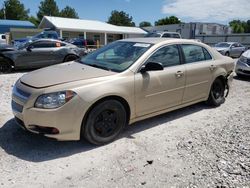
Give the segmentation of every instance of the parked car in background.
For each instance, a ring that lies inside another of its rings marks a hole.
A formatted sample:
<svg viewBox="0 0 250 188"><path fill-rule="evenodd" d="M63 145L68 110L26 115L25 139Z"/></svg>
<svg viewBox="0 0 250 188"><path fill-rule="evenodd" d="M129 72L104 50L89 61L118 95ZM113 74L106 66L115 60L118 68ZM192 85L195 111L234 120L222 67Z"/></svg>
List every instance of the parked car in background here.
<svg viewBox="0 0 250 188"><path fill-rule="evenodd" d="M223 55L233 57L240 57L242 53L246 50L246 47L241 44L237 42L221 42L217 44L216 44L214 48Z"/></svg>
<svg viewBox="0 0 250 188"><path fill-rule="evenodd" d="M29 69L38 68L51 65L60 63L74 60L85 54L85 49L78 48L74 45L58 40L50 39L39 39L33 42L29 42L18 48L14 48L0 52L0 56L2 57L3 61L0 62L0 72L11 72L12 68L17 69Z"/></svg>
<svg viewBox="0 0 250 188"><path fill-rule="evenodd" d="M6 35L4 34L0 34L0 45L4 45L7 44L6 37Z"/></svg>
<svg viewBox="0 0 250 188"><path fill-rule="evenodd" d="M244 52L238 60L236 64L235 71L238 76L250 76L250 50L248 50Z"/></svg>
<svg viewBox="0 0 250 188"><path fill-rule="evenodd" d="M96 42L94 40L90 39L74 38L69 40L68 41L68 42L77 46L81 48L92 47L96 47Z"/></svg>
<svg viewBox="0 0 250 188"><path fill-rule="evenodd" d="M149 33L144 36L148 38L149 37L167 38L182 38L180 34L176 32L151 32Z"/></svg>
<svg viewBox="0 0 250 188"><path fill-rule="evenodd" d="M57 32L56 31L48 30L48 31L46 30L42 32L35 35L31 37L16 39L12 41L12 43L13 45L18 47L18 46L27 42L31 42L36 40L39 39L59 39L59 36Z"/></svg>
<svg viewBox="0 0 250 188"><path fill-rule="evenodd" d="M14 85L12 97L12 108L16 121L27 130L60 140L78 140L83 137L93 144L101 145L113 141L121 132L126 125L140 120L203 101L207 101L209 105L218 106L225 102L225 94L232 80L234 65L234 60L228 57L223 56L210 47L202 43L190 40L178 39L148 38L137 38L120 40L109 44L75 61L38 70L24 75Z"/></svg>

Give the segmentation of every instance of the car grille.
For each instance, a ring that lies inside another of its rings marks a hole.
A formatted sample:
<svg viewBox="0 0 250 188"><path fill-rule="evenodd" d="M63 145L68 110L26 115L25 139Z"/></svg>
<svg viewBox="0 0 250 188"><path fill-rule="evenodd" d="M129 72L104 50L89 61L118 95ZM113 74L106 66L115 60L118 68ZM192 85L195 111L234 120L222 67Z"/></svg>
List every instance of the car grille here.
<svg viewBox="0 0 250 188"><path fill-rule="evenodd" d="M17 112L22 113L23 109L23 106L19 104L12 100L11 104L12 108L13 111Z"/></svg>
<svg viewBox="0 0 250 188"><path fill-rule="evenodd" d="M247 59L247 65L249 65L250 67L250 59Z"/></svg>
<svg viewBox="0 0 250 188"><path fill-rule="evenodd" d="M27 101L31 94L24 91L20 89L15 86L13 88L12 95L16 98L23 102L24 103Z"/></svg>

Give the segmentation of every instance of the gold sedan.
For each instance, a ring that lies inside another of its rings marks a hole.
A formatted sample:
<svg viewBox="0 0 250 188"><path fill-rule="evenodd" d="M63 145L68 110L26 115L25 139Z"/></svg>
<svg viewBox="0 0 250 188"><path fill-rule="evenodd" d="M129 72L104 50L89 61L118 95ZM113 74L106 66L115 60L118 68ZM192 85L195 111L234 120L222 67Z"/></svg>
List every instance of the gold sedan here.
<svg viewBox="0 0 250 188"><path fill-rule="evenodd" d="M53 66L34 71L23 76L17 81L13 89L12 106L16 121L27 130L60 140L79 140L82 136L90 142L99 145L113 141L126 125L147 118L203 101L207 101L209 105L218 106L225 102L225 96L229 89L234 66L234 62L231 58L223 56L205 44L191 40L154 38L139 38L135 39L126 39L114 42L76 61Z"/></svg>

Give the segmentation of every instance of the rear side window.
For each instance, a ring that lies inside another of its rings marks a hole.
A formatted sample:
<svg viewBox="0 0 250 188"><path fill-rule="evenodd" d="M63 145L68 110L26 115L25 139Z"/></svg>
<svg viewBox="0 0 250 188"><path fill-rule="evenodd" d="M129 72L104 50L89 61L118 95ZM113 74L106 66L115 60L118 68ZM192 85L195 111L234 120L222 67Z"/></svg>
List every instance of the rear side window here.
<svg viewBox="0 0 250 188"><path fill-rule="evenodd" d="M173 66L181 64L180 63L179 51L177 45L171 45L163 47L155 52L147 61L148 62L157 62L162 64L164 68L165 67Z"/></svg>
<svg viewBox="0 0 250 188"><path fill-rule="evenodd" d="M188 44L183 44L182 47L185 58L185 62L188 63L198 62L212 59L212 58L208 51L204 48L200 46Z"/></svg>
<svg viewBox="0 0 250 188"><path fill-rule="evenodd" d="M171 34L167 33L165 33L165 35L164 33L162 37L165 38L172 38Z"/></svg>
<svg viewBox="0 0 250 188"><path fill-rule="evenodd" d="M30 45L33 46L35 48L51 48L56 47L56 42L44 41L39 41L41 42L36 42Z"/></svg>

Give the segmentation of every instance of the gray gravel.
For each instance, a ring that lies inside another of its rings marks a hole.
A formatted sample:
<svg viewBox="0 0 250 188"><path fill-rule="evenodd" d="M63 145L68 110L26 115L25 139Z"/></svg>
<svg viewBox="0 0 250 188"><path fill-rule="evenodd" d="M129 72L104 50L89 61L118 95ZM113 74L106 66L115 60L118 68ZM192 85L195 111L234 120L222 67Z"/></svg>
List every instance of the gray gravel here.
<svg viewBox="0 0 250 188"><path fill-rule="evenodd" d="M250 188L250 182L250 79L234 79L233 87L225 103L217 108L210 108L202 103L156 117L128 126L118 140L110 144L100 147L92 146L84 141L72 142L58 142L40 136L25 132L18 127L13 119L10 107L11 87L14 83L23 73L16 73L7 75L0 75L0 176L0 187L128 187L241 187Z"/></svg>

